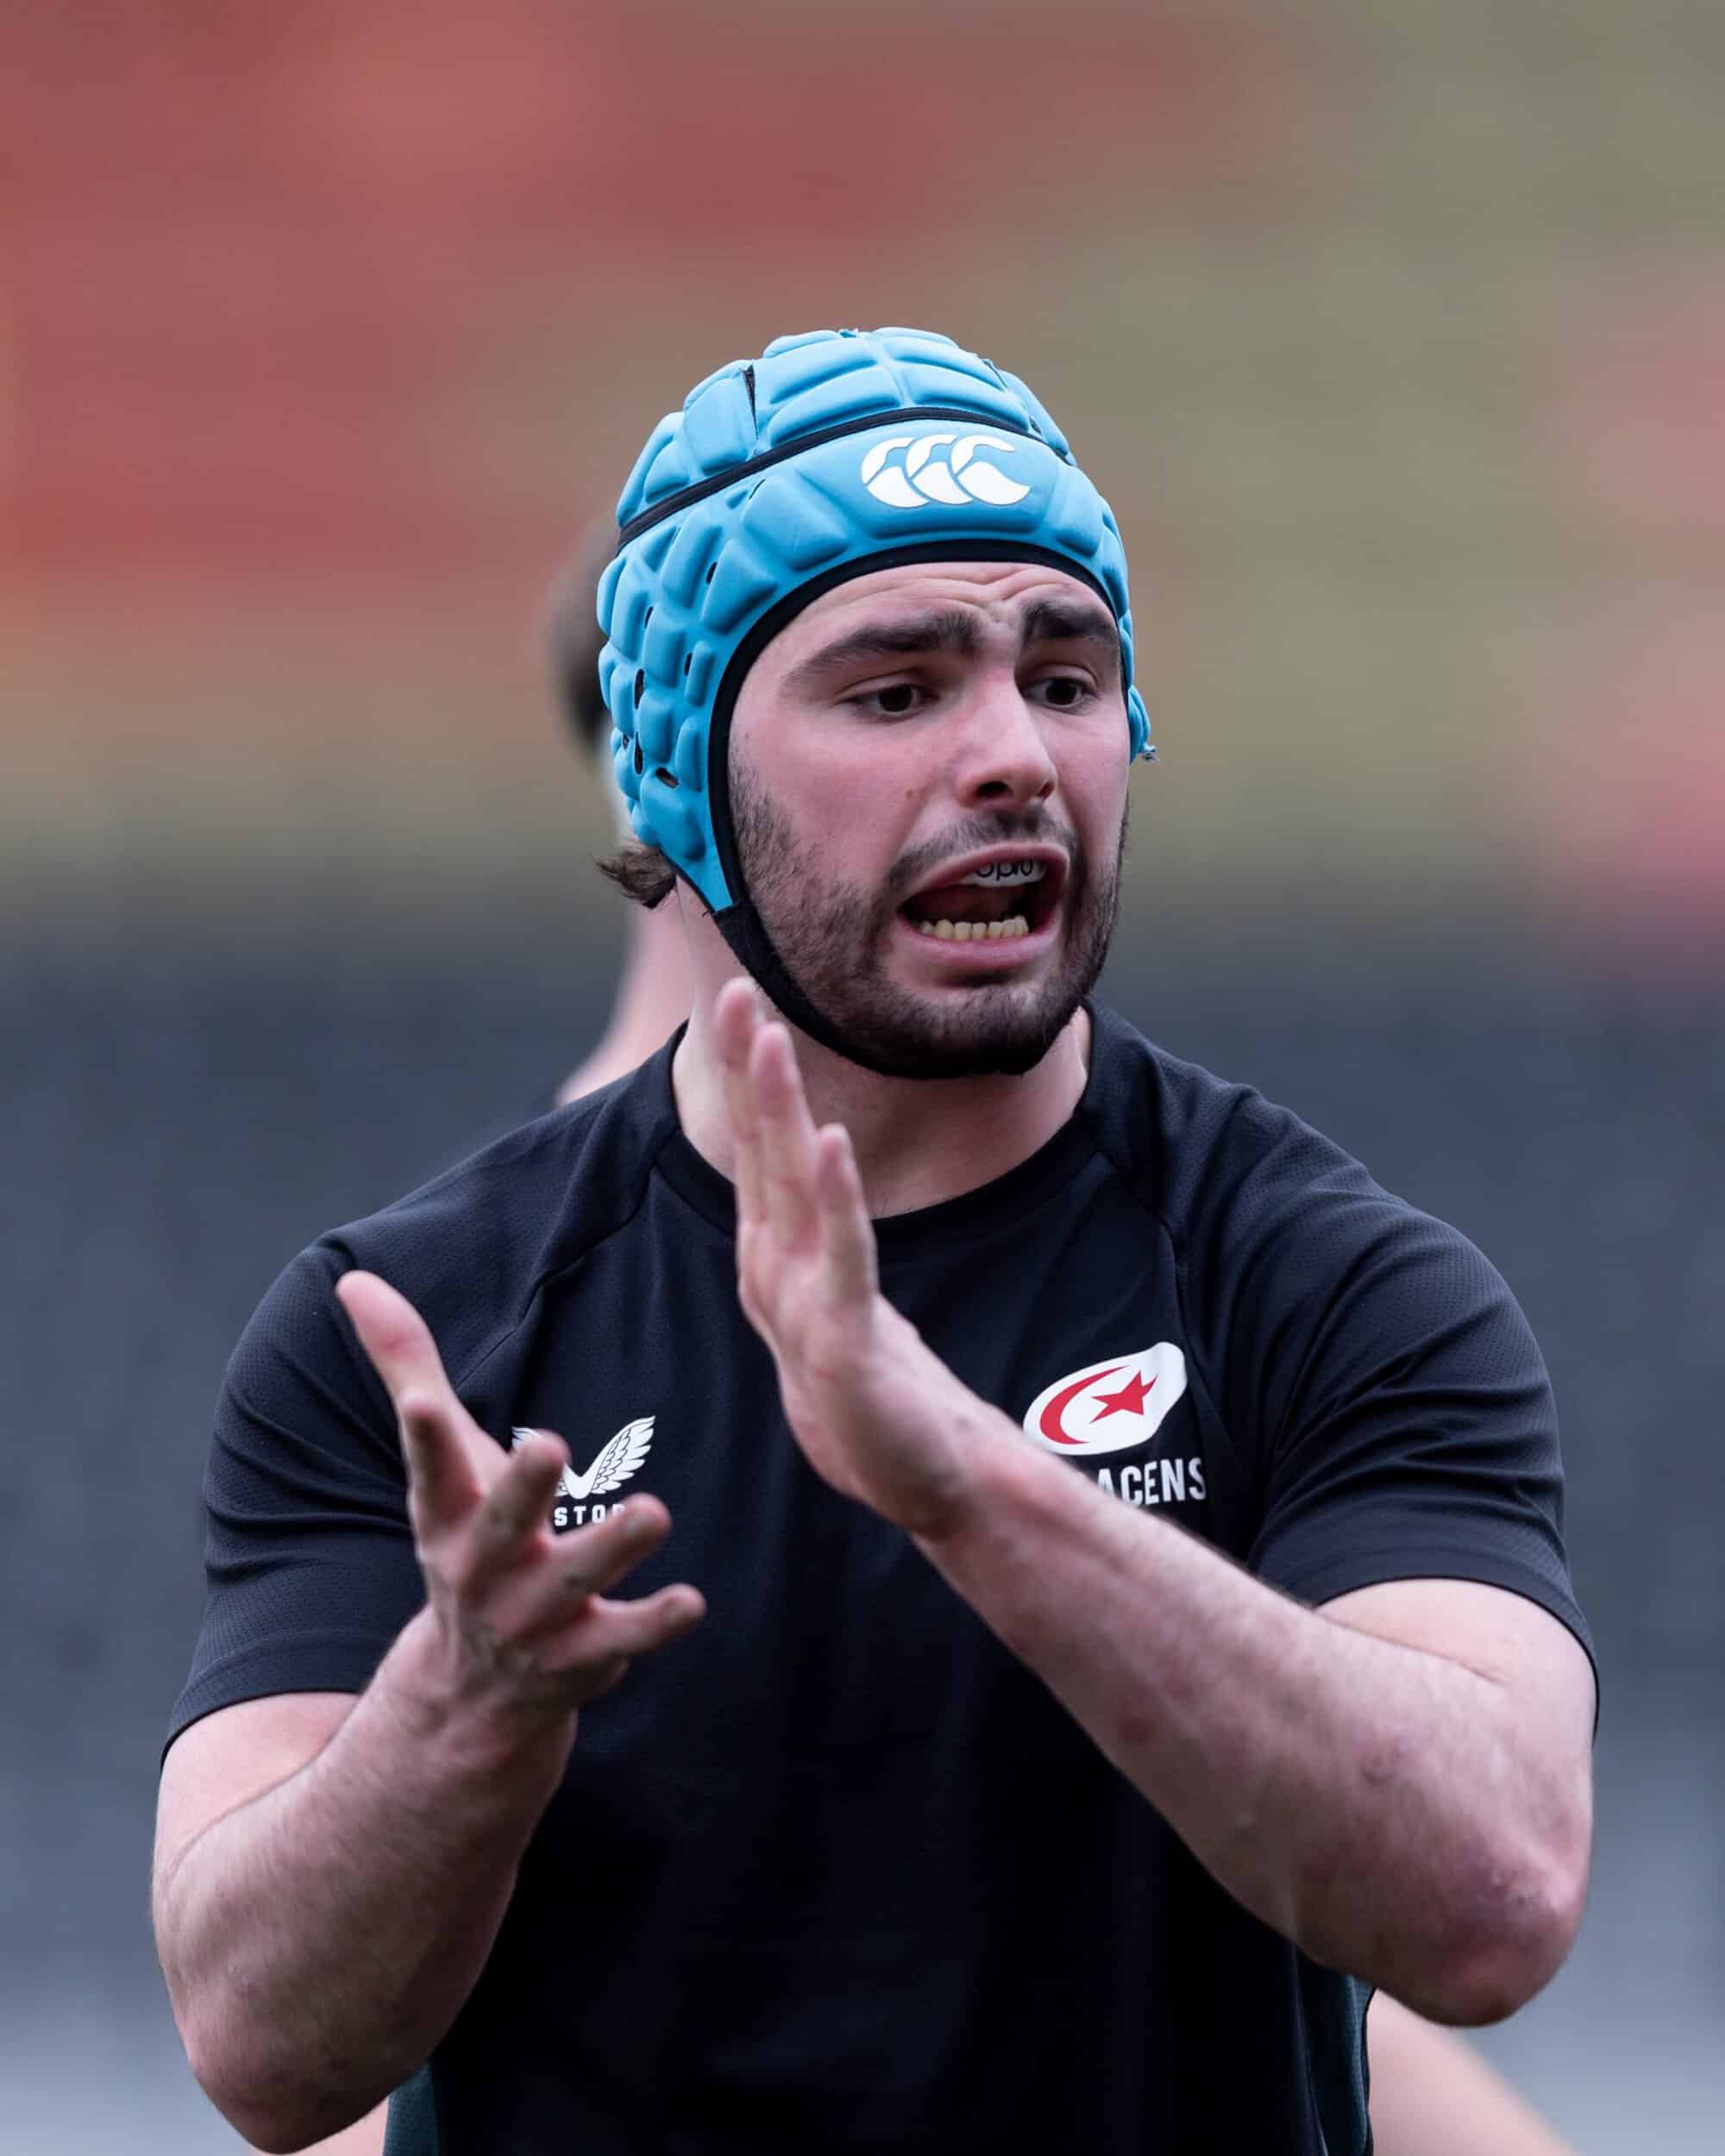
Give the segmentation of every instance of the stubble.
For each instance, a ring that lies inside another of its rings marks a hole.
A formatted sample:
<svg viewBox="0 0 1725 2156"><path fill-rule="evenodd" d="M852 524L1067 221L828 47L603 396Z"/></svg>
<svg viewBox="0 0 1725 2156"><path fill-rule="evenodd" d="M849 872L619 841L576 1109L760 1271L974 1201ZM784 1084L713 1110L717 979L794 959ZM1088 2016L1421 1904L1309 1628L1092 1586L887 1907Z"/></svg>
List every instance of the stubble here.
<svg viewBox="0 0 1725 2156"><path fill-rule="evenodd" d="M845 1042L910 1076L935 1080L1028 1072L1046 1055L1097 980L1113 937L1126 833L1125 818L1113 860L1099 866L1088 859L1072 829L1038 806L972 817L895 862L882 891L837 882L816 850L800 839L754 773L737 757L731 774L731 806L740 858L750 896L791 980ZM886 966L898 907L930 871L957 855L1011 841L1057 844L1069 858L1061 950L1053 966L1036 982L1014 981L982 970L939 996L918 994L893 979Z"/></svg>

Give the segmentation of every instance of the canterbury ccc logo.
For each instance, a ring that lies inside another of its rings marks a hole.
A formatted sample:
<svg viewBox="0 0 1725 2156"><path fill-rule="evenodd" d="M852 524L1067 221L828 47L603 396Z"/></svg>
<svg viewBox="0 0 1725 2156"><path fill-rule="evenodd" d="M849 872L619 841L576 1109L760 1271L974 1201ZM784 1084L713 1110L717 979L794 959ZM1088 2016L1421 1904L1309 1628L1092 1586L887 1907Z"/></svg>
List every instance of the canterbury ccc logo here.
<svg viewBox="0 0 1725 2156"><path fill-rule="evenodd" d="M983 449L1007 454L1017 454L1015 443L989 433L956 435L939 433L916 437L893 437L869 448L862 463L859 475L872 497L892 507L916 511L932 503L963 506L973 501L1011 507L1026 498L1031 488L1011 479L977 453ZM904 452L901 464L888 461L897 452ZM939 448L950 450L944 459L933 454Z"/></svg>

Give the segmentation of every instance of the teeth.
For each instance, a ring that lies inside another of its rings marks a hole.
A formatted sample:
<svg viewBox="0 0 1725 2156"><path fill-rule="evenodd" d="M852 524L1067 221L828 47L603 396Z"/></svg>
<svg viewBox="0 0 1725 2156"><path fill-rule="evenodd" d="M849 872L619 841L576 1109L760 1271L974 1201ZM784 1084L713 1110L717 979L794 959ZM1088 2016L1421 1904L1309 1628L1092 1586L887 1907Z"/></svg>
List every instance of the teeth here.
<svg viewBox="0 0 1725 2156"><path fill-rule="evenodd" d="M1031 860L1019 860L986 864L960 880L963 884L996 887L1040 881L1045 874L1044 864Z"/></svg>
<svg viewBox="0 0 1725 2156"><path fill-rule="evenodd" d="M1029 923L1025 916L1014 916L998 922L955 922L944 919L933 921L925 919L917 923L920 934L950 941L1015 939L1029 934Z"/></svg>

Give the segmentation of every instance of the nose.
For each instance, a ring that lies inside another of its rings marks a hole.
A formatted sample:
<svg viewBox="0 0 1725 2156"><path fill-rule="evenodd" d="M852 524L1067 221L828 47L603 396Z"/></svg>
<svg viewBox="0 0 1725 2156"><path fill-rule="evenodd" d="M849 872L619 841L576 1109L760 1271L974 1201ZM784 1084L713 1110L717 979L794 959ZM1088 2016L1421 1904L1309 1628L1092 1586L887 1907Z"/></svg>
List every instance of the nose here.
<svg viewBox="0 0 1725 2156"><path fill-rule="evenodd" d="M974 699L955 746L954 786L966 805L1021 807L1047 800L1057 784L1057 773L1049 750L1040 710L1026 700L1014 676L991 679L983 693Z"/></svg>

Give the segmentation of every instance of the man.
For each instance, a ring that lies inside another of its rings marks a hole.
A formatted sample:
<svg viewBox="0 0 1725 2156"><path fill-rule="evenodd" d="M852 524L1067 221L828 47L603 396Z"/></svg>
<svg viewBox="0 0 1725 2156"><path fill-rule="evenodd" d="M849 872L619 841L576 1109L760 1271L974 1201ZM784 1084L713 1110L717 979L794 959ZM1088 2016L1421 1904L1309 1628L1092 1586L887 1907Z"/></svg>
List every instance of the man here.
<svg viewBox="0 0 1725 2156"><path fill-rule="evenodd" d="M1378 1993L1369 2011L1370 2114L1377 2156L1450 2156L1457 2149L1490 2149L1495 2156L1565 2156L1565 2145L1462 2039L1412 2014L1386 1994ZM629 908L622 967L605 1031L555 1094L562 1105L636 1069L687 1018L693 993L687 942L674 906ZM598 631L593 599L615 536L607 523L602 550L594 535L579 548L555 586L546 623L555 699L575 749L587 761L605 761L604 792L617 808L623 803L609 774L610 716L599 682L599 662L605 639ZM318 2147L321 2156L376 2156L385 2142L385 2106Z"/></svg>
<svg viewBox="0 0 1725 2156"><path fill-rule="evenodd" d="M1566 2156L1567 2146L1462 2038L1419 2017L1381 1991L1369 2009L1370 2114L1377 2156L1452 2156L1454 2150L1490 2150L1493 2156ZM693 993L687 941L675 908L630 906L618 985L604 1033L557 1091L556 1100L564 1105L637 1069L687 1018ZM584 759L604 767L603 789L612 804L623 804L609 770L611 719L599 682L599 662L605 640L596 626L595 591L613 550L614 530L608 519L602 531L588 535L554 586L546 623L554 699L574 748ZM369 2156L383 2142L381 2117L372 2120L367 2139L339 2156ZM623 837L633 836L624 818Z"/></svg>
<svg viewBox="0 0 1725 2156"><path fill-rule="evenodd" d="M696 983L688 1032L633 1080L529 1128L392 1211L313 1248L272 1291L231 1366L211 1467L212 1605L164 1775L156 1902L164 1964L195 2068L230 2118L269 2148L338 2128L430 2059L391 2133L402 2149L1363 2148L1362 2015L1372 1984L1458 2022L1513 2011L1567 1951L1585 1886L1592 1681L1557 1538L1557 1468L1544 1370L1502 1284L1460 1238L1399 1205L1295 1119L1162 1055L1086 1001L1111 932L1130 751L1145 746L1117 530L1023 385L938 338L891 332L793 339L708 379L655 434L624 495L604 663L638 849L618 874L648 899L677 887ZM706 1601L672 1573L665 1499Z"/></svg>

